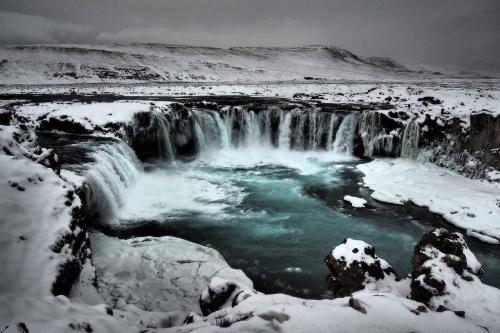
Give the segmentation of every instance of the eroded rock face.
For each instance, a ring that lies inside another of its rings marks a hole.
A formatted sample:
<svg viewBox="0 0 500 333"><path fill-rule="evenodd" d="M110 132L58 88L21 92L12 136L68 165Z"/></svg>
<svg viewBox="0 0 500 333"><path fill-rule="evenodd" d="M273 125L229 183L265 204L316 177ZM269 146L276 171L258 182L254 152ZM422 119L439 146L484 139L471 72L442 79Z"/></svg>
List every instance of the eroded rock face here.
<svg viewBox="0 0 500 333"><path fill-rule="evenodd" d="M425 234L415 248L412 260L413 269L412 273L411 292L410 297L415 300L428 304L433 296L442 296L448 293L448 289L452 286L458 286L456 279L469 282L474 280L473 276L480 277L483 271L481 265L468 247L460 233L454 233L442 228L437 228L432 231Z"/></svg>
<svg viewBox="0 0 500 333"><path fill-rule="evenodd" d="M373 288L377 284L389 284L398 279L397 275L393 268L384 260L376 256L374 247L364 242L347 238L326 256L325 262L331 273L328 275L327 280L330 288L334 291L335 297L344 297L350 295L354 292L361 290L370 284Z"/></svg>

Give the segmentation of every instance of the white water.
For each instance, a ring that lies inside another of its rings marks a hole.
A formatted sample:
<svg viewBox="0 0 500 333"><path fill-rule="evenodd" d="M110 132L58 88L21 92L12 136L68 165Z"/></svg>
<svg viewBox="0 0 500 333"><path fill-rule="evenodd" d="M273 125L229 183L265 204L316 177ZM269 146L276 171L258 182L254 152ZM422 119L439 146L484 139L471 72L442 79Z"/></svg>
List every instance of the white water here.
<svg viewBox="0 0 500 333"><path fill-rule="evenodd" d="M337 130L337 117L334 113L322 112L315 110L305 110L298 108L287 111L274 107L264 110L256 111L239 107L226 107L219 112L215 111L194 108L187 111L181 116L171 110L153 113L153 122L147 130L145 135L151 135L151 129L157 128L156 132L158 144L159 156L162 160L170 162L176 159L178 148L182 146L182 151L193 151L193 141L196 146L194 150L199 153L233 147L237 148L262 147L273 147L285 150L310 151L332 151L338 154L352 154L353 142L356 128L357 116L353 114L346 114ZM133 129L133 135L137 137L144 134L138 129Z"/></svg>
<svg viewBox="0 0 500 333"><path fill-rule="evenodd" d="M157 112L152 112L153 115L158 123L159 129L157 141L159 146L158 149L160 157L164 160L168 161L172 161L174 158L174 149L173 149L170 137L170 130L171 132L170 124L167 118L165 118L162 114Z"/></svg>
<svg viewBox="0 0 500 333"><path fill-rule="evenodd" d="M127 188L133 185L143 170L140 162L130 147L122 142L113 144L108 144L100 146L93 155L95 161L89 168L84 176L87 180L91 188L94 192L95 200L99 213L106 217L112 217L117 215L119 209L123 204L123 198Z"/></svg>
<svg viewBox="0 0 500 333"><path fill-rule="evenodd" d="M360 128L360 135L362 139L365 150L364 151L365 156L378 156L382 155L391 156L395 151L394 135L390 134L386 134L386 130L382 124L380 113L376 112L367 112L362 115L359 128Z"/></svg>
<svg viewBox="0 0 500 333"><path fill-rule="evenodd" d="M356 124L356 115L350 114L344 117L336 134L335 140L333 146L333 151L338 154L352 154Z"/></svg>
<svg viewBox="0 0 500 333"><path fill-rule="evenodd" d="M286 149L286 150L290 149L290 135L291 117L291 113L287 112L284 118L280 123L279 130L279 147L282 149ZM282 114L281 117L283 116Z"/></svg>
<svg viewBox="0 0 500 333"><path fill-rule="evenodd" d="M256 169L244 175L259 175L258 169L273 166L292 170L305 177L330 171L324 163L345 162L355 161L354 158L325 151L319 152L303 152L265 147L244 147L240 148L230 148L207 153L190 162L175 162L166 167L142 174L124 196L123 205L117 216L122 223L132 222L142 220L154 220L177 219L183 217L202 214L216 220L227 217L225 213L227 209L237 207L247 195L244 188L238 184L239 179L236 172L229 180L226 173L235 169Z"/></svg>
<svg viewBox="0 0 500 333"><path fill-rule="evenodd" d="M326 144L327 150L332 150L333 148L333 143L334 127L336 123L337 119L337 118L335 114L331 114L328 128L327 137L327 142Z"/></svg>
<svg viewBox="0 0 500 333"><path fill-rule="evenodd" d="M409 121L404 130L402 140L401 152L400 156L402 157L414 159L417 157L420 132L420 129L416 119L412 119L414 120Z"/></svg>

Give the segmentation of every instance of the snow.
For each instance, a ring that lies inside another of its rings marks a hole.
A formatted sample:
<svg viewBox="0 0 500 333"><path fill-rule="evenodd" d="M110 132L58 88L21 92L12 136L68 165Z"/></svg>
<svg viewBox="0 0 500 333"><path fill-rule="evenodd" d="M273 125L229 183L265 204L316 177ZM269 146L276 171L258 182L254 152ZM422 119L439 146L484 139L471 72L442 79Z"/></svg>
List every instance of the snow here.
<svg viewBox="0 0 500 333"><path fill-rule="evenodd" d="M357 208L363 208L367 202L366 200L362 198L356 197L350 195L346 195L343 199L351 203L352 207Z"/></svg>
<svg viewBox="0 0 500 333"><path fill-rule="evenodd" d="M430 211L440 214L449 222L460 228L467 230L471 236L485 235L490 242L497 242L500 238L500 185L477 180L472 180L448 170L429 163L424 163L413 160L401 159L378 159L369 163L358 165L358 169L365 174L363 183L373 191L371 195L374 199L388 203L401 204L412 201L415 205L428 207ZM485 240L486 238L480 236L479 239Z"/></svg>
<svg viewBox="0 0 500 333"><path fill-rule="evenodd" d="M151 311L171 312L178 311L181 315L180 322L191 312L200 313L199 298L203 290L212 278L228 279L239 283L248 288L253 288L253 282L240 270L232 269L218 252L210 248L174 237L147 237L124 240L109 237L99 234L92 234L91 241L100 292L107 304L132 304L144 310Z"/></svg>
<svg viewBox="0 0 500 333"><path fill-rule="evenodd" d="M248 298L234 307L223 309L209 315L206 319L184 327L182 332L218 332L222 329L213 325L218 322L233 321L250 314L250 318L232 323L229 327L224 328L224 332L318 332L396 332L481 332L485 329L456 316L453 312L445 312L439 313L431 311L423 312L416 311L421 304L408 299L386 293L356 294L355 299L367 310L365 314L349 306L349 297L332 300L304 300L281 294L269 295L257 294Z"/></svg>
<svg viewBox="0 0 500 333"><path fill-rule="evenodd" d="M168 102L159 102L153 103L145 101L119 101L119 102L83 103L73 103L75 102L59 103L25 104L16 109L16 113L29 118L35 120L42 116L49 118L69 119L81 124L87 129L92 130L97 126L102 126L111 123L126 123L131 121L133 114L140 112L149 111L152 107L159 108L167 107L170 103Z"/></svg>
<svg viewBox="0 0 500 333"><path fill-rule="evenodd" d="M0 175L0 204L2 232L0 234L0 251L4 254L10 254L0 256L0 266L2 270L0 278L0 327L4 327L8 320L23 312L24 307L23 302L26 298L43 298L51 296L51 289L59 264L70 258L71 254L66 249L58 253L54 253L51 248L62 234L70 232L69 227L72 209L76 208L80 203L78 197L68 206L64 205L67 199L66 194L71 188L50 169L25 158L18 158L0 154L0 167L2 171Z"/></svg>
<svg viewBox="0 0 500 333"><path fill-rule="evenodd" d="M170 45L136 44L132 45L58 45L4 46L0 47L0 57L3 61L0 79L5 84L30 84L91 83L114 82L118 83L157 82L238 82L305 80L306 76L323 80L376 79L392 80L405 77L419 78L436 77L445 77L424 73L410 72L398 64L394 67L390 62L375 61L369 58L362 58L342 49L318 45L298 47L259 47L219 48Z"/></svg>
<svg viewBox="0 0 500 333"><path fill-rule="evenodd" d="M346 266L350 266L355 261L359 263L364 262L368 265L374 264L377 259L380 260L382 269L389 267L388 263L381 259L366 254L364 250L366 248L371 248L371 246L365 242L360 240L355 240L348 237L345 242L337 246L333 249L331 253L333 257L337 259L341 259L346 262Z"/></svg>
<svg viewBox="0 0 500 333"><path fill-rule="evenodd" d="M316 83L290 82L218 83L138 84L134 85L112 84L103 84L95 85L89 84L72 86L72 90L78 95L111 94L127 96L188 96L243 95L256 97L267 96L273 96L291 98L297 93L320 96L320 101L326 103L387 103L386 98L390 98L389 104L394 105L394 111L407 113L416 117L422 122L427 114L445 121L454 117L459 117L464 127L470 126L470 115L479 112L486 112L495 115L500 114L500 80L471 81L449 80L423 81L409 81L404 79L396 82L381 82L351 81L339 83L326 82ZM67 85L43 86L0 86L0 94L13 94L36 93L45 95L50 94L69 94ZM417 99L428 96L432 96L440 100L441 104L429 104L425 105Z"/></svg>
<svg viewBox="0 0 500 333"><path fill-rule="evenodd" d="M487 178L491 181L500 181L500 171L496 170L492 170L486 173Z"/></svg>

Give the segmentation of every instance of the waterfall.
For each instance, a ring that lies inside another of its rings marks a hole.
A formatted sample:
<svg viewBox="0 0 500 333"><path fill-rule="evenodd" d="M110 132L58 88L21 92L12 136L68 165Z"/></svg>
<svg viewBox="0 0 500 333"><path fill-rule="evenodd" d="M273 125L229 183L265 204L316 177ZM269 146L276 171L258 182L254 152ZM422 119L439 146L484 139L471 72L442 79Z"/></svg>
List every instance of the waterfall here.
<svg viewBox="0 0 500 333"><path fill-rule="evenodd" d="M83 174L88 184L93 195L93 202L89 202L89 206L95 206L97 213L105 218L116 216L117 211L123 202L123 196L126 188L132 185L142 171L142 167L140 162L130 147L123 142L119 142L112 144L106 144L98 147L92 155L94 161Z"/></svg>
<svg viewBox="0 0 500 333"><path fill-rule="evenodd" d="M291 113L287 112L283 120L283 113L282 113L280 121L279 130L279 135L278 144L280 149L284 149L286 150L290 149L290 135L291 117Z"/></svg>
<svg viewBox="0 0 500 333"><path fill-rule="evenodd" d="M417 119L413 119L409 121L405 127L403 134L401 148L401 152L400 156L402 157L415 159L417 157L420 132L420 129L418 124Z"/></svg>
<svg viewBox="0 0 500 333"><path fill-rule="evenodd" d="M311 150L316 150L318 146L318 141L317 143L319 127L318 126L318 112L314 110L307 113L308 125L308 143L307 148Z"/></svg>
<svg viewBox="0 0 500 333"><path fill-rule="evenodd" d="M197 151L200 152L221 148L227 146L227 132L221 119L217 112L210 110L198 110L194 109L192 112L194 119L195 135L195 139L197 146Z"/></svg>
<svg viewBox="0 0 500 333"><path fill-rule="evenodd" d="M250 112L245 112L246 118L245 116L246 122L245 121L246 127L244 131L245 135L245 142L246 146L258 146L262 138L260 128L260 120L258 116L252 111L248 111Z"/></svg>
<svg viewBox="0 0 500 333"><path fill-rule="evenodd" d="M339 118L334 112L325 112L318 108L297 107L286 110L273 106L252 109L241 106L236 107L228 106L217 110L194 107L188 108L174 103L166 108L153 108L148 112L134 114L134 123L126 125L122 128L122 137L137 153L142 158L159 158L165 161L171 161L180 156L190 157L203 152L230 147L277 147L281 149L291 149L300 151L315 150L326 150L344 154L352 153L357 117L351 113ZM386 142L389 138L383 138L381 142ZM342 119L340 126L338 119Z"/></svg>
<svg viewBox="0 0 500 333"><path fill-rule="evenodd" d="M226 148L228 147L230 142L229 141L228 130L219 114L217 112L213 112L213 114L214 120L218 129L220 137L220 144L221 148Z"/></svg>
<svg viewBox="0 0 500 333"><path fill-rule="evenodd" d="M335 140L333 144L333 152L340 154L352 154L354 143L354 137L356 126L356 116L353 114L349 114L344 117L336 134Z"/></svg>
<svg viewBox="0 0 500 333"><path fill-rule="evenodd" d="M333 142L334 128L337 118L335 114L331 113L330 114L330 118L328 123L328 127L326 145L326 149L328 150L332 150L333 148Z"/></svg>
<svg viewBox="0 0 500 333"><path fill-rule="evenodd" d="M152 112L158 125L158 136L157 140L158 144L158 150L160 158L167 161L173 161L174 157L174 149L173 149L170 137L170 123L166 117L160 113L156 112Z"/></svg>
<svg viewBox="0 0 500 333"><path fill-rule="evenodd" d="M365 156L396 156L397 154L396 147L397 149L397 139L399 139L399 132L395 131L390 133L386 133L386 129L383 126L380 113L376 111L364 112L360 122L360 135L363 142Z"/></svg>

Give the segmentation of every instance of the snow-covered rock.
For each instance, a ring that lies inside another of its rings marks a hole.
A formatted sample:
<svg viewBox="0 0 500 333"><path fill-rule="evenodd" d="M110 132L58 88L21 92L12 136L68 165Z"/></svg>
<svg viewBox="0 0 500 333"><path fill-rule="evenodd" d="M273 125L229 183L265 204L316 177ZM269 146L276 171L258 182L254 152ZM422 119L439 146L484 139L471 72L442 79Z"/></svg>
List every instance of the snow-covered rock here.
<svg viewBox="0 0 500 333"><path fill-rule="evenodd" d="M149 237L121 240L99 234L92 234L91 241L94 257L94 262L100 293L104 300L115 308L122 309L131 304L145 311L177 312L181 323L190 312L201 313L204 308L200 308L200 297L207 285L214 286L217 280L229 280L236 285L249 289L253 289L253 284L242 271L230 268L226 262L218 252L212 249L174 237Z"/></svg>
<svg viewBox="0 0 500 333"><path fill-rule="evenodd" d="M39 147L36 142L36 136L34 130L25 124L21 124L16 126L12 126L0 125L0 146L1 154L12 156L19 158L27 158L37 163L39 163L52 169L58 174L60 171L60 166L58 162L58 158L52 150Z"/></svg>
<svg viewBox="0 0 500 333"><path fill-rule="evenodd" d="M421 240L416 246L412 260L413 269L412 274L411 295L412 299L423 302L428 303L433 296L443 296L447 287L447 280L443 279L441 266L445 265L452 269L459 277L466 281L473 281L472 273L480 278L482 273L482 269L481 265L466 245L465 241L459 233L451 233L445 229L440 228L432 231L425 234Z"/></svg>
<svg viewBox="0 0 500 333"><path fill-rule="evenodd" d="M251 289L251 286L230 280L222 279L218 277L213 277L210 281L208 285L203 291L200 297L200 307L203 315L208 315L211 313L226 307L234 307L247 298L257 293L255 290Z"/></svg>
<svg viewBox="0 0 500 333"><path fill-rule="evenodd" d="M348 202L355 208L363 208L367 202L365 199L348 195L345 195L343 199Z"/></svg>
<svg viewBox="0 0 500 333"><path fill-rule="evenodd" d="M398 279L397 275L393 268L387 262L376 255L373 247L365 242L348 238L330 252L325 258L325 262L331 273L329 274L328 279L329 286L334 292L335 297L344 297L350 295L355 292L367 288L373 290L383 290L386 288L391 288Z"/></svg>
<svg viewBox="0 0 500 333"><path fill-rule="evenodd" d="M412 299L425 303L433 309L438 311L451 310L462 316L471 320L479 325L490 328L494 331L500 327L500 290L486 285L481 282L482 266L468 247L461 234L450 232L446 229L438 228L425 234L415 248L412 260L413 269L410 295Z"/></svg>

